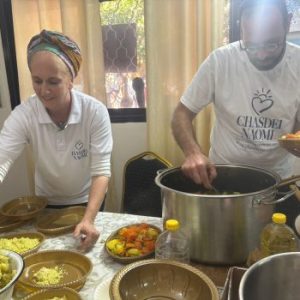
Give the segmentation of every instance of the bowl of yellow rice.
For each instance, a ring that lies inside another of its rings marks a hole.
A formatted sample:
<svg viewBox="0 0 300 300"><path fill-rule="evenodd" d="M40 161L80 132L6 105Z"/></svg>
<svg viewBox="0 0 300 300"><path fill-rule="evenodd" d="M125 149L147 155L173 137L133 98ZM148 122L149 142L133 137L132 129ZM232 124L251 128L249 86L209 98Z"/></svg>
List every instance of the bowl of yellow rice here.
<svg viewBox="0 0 300 300"><path fill-rule="evenodd" d="M45 237L42 233L36 232L24 232L22 233L16 233L8 234L0 236L0 250L3 249L10 250L15 252L19 254L23 257L24 257L37 251L40 247L45 239Z"/></svg>

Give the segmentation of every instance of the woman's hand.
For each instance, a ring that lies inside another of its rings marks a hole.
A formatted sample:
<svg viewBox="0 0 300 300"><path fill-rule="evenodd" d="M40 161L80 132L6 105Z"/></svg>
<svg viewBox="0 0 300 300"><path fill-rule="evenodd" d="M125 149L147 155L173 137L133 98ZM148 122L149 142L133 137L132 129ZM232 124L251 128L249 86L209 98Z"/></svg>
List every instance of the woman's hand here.
<svg viewBox="0 0 300 300"><path fill-rule="evenodd" d="M181 168L184 174L188 177L192 179L195 183L199 184L203 184L204 188L211 189L211 183L213 180L217 175L216 169L215 167L205 155L200 152L196 152L198 153L193 153L186 156L185 160Z"/></svg>
<svg viewBox="0 0 300 300"><path fill-rule="evenodd" d="M82 220L76 227L74 231L73 235L75 239L80 239L80 244L78 249L83 251L86 252L90 250L94 245L97 241L100 235L100 233L96 228L94 224L88 221Z"/></svg>

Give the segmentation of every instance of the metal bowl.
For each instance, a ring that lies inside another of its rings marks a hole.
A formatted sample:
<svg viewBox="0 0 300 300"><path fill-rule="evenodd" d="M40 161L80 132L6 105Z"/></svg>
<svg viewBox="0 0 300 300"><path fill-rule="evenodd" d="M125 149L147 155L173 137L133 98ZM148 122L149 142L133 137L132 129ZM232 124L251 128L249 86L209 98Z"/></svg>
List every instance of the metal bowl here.
<svg viewBox="0 0 300 300"><path fill-rule="evenodd" d="M0 254L9 257L11 269L15 271L15 273L11 281L5 286L1 289L0 290L0 299L3 300L11 300L15 284L22 272L24 267L24 263L22 257L18 254L12 251L8 250L0 249Z"/></svg>
<svg viewBox="0 0 300 300"><path fill-rule="evenodd" d="M286 253L283 253L270 256L258 261L249 268L243 276L239 288L239 300L264 300L268 299L277 300L294 300L299 299L300 291L300 287L298 279L300 272L300 252L290 252Z"/></svg>
<svg viewBox="0 0 300 300"><path fill-rule="evenodd" d="M19 197L11 200L3 205L0 210L1 214L12 219L23 220L28 220L33 218L37 216L47 205L48 201L45 197L33 196L25 196L23 197Z"/></svg>
<svg viewBox="0 0 300 300"><path fill-rule="evenodd" d="M137 223L135 224L130 224L126 226L124 226L120 228L111 234L107 239L105 243L105 249L109 256L114 260L118 262L123 264L127 264L135 262L144 259L150 258L154 256L155 250L154 250L146 254L142 254L137 256L130 256L132 257L127 256L117 255L110 251L107 245L109 241L110 241L119 237L119 231L123 229L132 226L140 225L142 223ZM155 229L158 233L159 234L161 233L161 229L151 224L145 224L147 225L151 228Z"/></svg>
<svg viewBox="0 0 300 300"><path fill-rule="evenodd" d="M113 278L110 285L110 298L113 300L125 300L140 299L138 300L155 299L184 300L218 300L219 297L217 289L213 282L202 272L197 269L186 264L169 260L164 260L151 259L137 262L136 262L122 268Z"/></svg>

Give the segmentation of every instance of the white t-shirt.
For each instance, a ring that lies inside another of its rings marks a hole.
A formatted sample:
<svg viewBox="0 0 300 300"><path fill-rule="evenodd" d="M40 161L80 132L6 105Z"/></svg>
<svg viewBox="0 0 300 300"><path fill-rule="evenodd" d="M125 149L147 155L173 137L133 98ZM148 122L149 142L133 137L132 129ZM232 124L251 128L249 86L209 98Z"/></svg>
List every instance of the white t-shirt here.
<svg viewBox="0 0 300 300"><path fill-rule="evenodd" d="M300 120L300 47L287 43L285 54L279 64L271 70L265 71L260 71L250 62L246 53L240 50L239 43L235 42L220 48L211 53L201 66L187 89L180 100L185 106L196 114L211 101L214 105L216 119L211 137L211 147L209 155L213 163L240 164L249 165L275 171L283 178L291 175L294 157L279 146L277 139L282 135L297 129L296 125Z"/></svg>
<svg viewBox="0 0 300 300"><path fill-rule="evenodd" d="M112 139L110 119L106 107L99 101L92 97L72 89L72 106L67 125L63 130L59 129L51 119L40 100L34 95L14 109L4 124L0 134L0 179L3 180L13 161L20 155L26 144L29 144L32 149L35 166L35 189L36 195L47 196L50 205L61 205L76 204L87 202L89 190L91 183L91 177L97 175L110 176L110 159L112 148Z"/></svg>

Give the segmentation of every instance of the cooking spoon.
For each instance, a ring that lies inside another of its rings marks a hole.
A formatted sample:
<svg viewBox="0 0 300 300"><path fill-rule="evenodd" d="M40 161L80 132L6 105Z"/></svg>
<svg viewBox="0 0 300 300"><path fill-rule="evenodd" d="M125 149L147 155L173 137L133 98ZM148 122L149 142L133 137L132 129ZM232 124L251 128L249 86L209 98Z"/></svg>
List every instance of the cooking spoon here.
<svg viewBox="0 0 300 300"><path fill-rule="evenodd" d="M212 190L217 194L221 194L221 193L215 186L211 184L211 190Z"/></svg>

